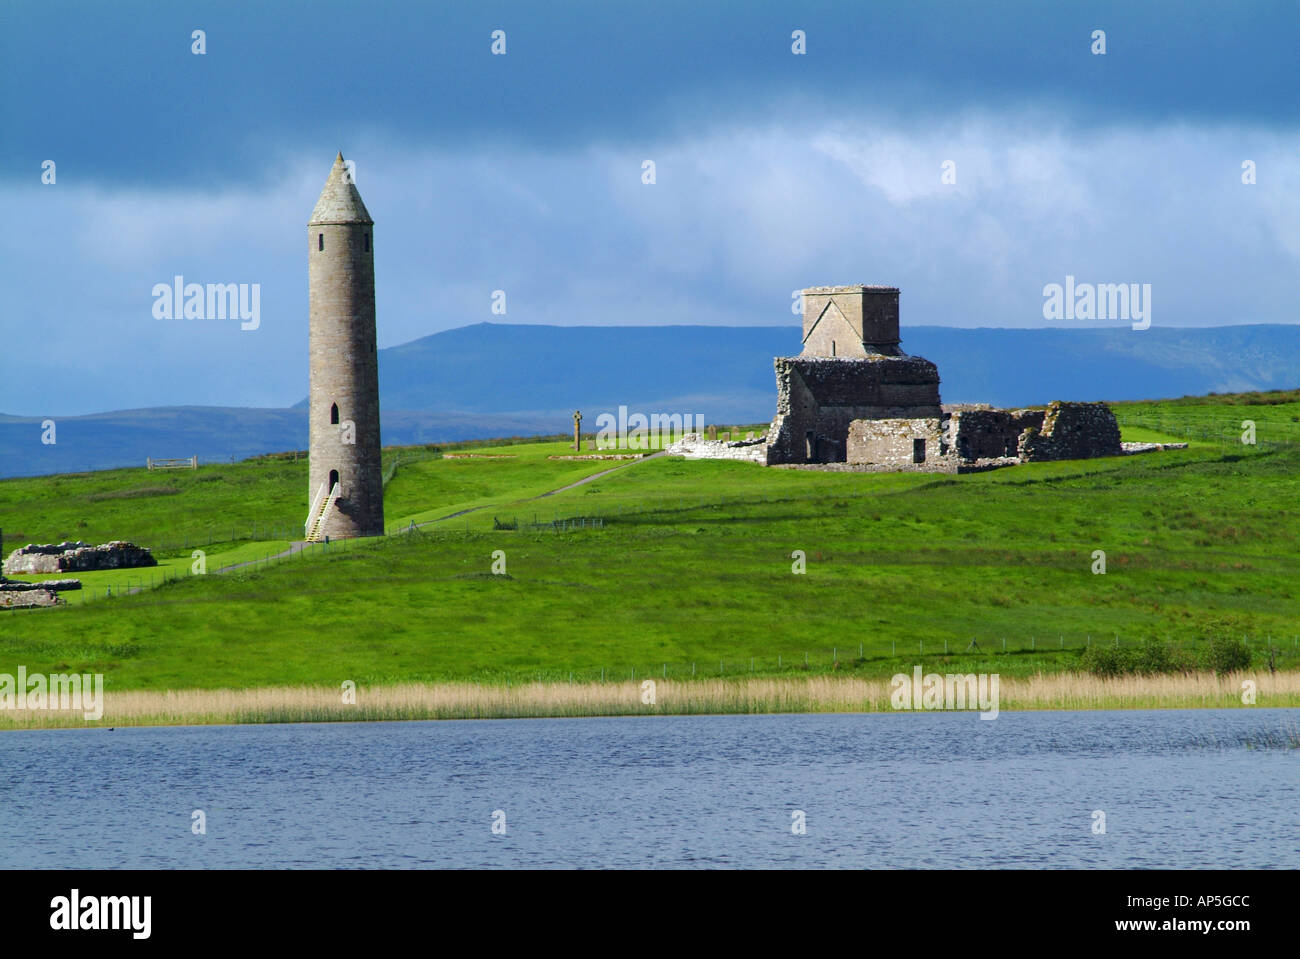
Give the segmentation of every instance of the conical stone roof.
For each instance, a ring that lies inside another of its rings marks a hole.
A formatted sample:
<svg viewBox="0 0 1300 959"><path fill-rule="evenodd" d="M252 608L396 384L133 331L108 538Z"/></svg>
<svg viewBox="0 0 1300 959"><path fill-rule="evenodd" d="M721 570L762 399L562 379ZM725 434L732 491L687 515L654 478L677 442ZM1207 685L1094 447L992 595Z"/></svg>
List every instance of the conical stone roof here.
<svg viewBox="0 0 1300 959"><path fill-rule="evenodd" d="M309 221L309 225L340 224L358 223L363 224L374 224L354 184L350 179L340 151Z"/></svg>

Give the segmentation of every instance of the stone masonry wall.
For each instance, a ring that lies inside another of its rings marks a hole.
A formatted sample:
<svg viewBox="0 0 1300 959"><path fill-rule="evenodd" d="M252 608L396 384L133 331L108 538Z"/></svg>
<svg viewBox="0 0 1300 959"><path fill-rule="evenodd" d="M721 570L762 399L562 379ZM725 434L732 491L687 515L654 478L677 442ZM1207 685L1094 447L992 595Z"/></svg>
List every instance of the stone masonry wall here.
<svg viewBox="0 0 1300 959"><path fill-rule="evenodd" d="M893 287L862 285L832 287L812 287L801 291L802 300L804 357L862 357L874 354L899 355L899 290Z"/></svg>
<svg viewBox="0 0 1300 959"><path fill-rule="evenodd" d="M1112 410L1104 403L1084 403L1055 401L1048 406L1039 430L1026 430L1021 437L1018 450L1021 459L1027 461L1079 459L1123 455L1118 424Z"/></svg>
<svg viewBox="0 0 1300 959"><path fill-rule="evenodd" d="M309 410L310 464L306 506L311 504L322 485L327 486L332 470L338 472L341 495L321 534L336 538L384 534L374 278L374 226L352 183L346 180L341 157L335 164L308 228L310 406ZM356 429L352 437L342 427L351 420ZM337 404L338 422L332 422L332 410Z"/></svg>
<svg viewBox="0 0 1300 959"><path fill-rule="evenodd" d="M967 461L1018 456L1021 434L1028 428L1041 426L1045 412L1039 410L986 410L959 410L952 414L949 429L952 434L955 451L959 458Z"/></svg>
<svg viewBox="0 0 1300 959"><path fill-rule="evenodd" d="M61 603L55 591L44 589L32 589L19 591L0 590L0 609L11 609L53 607Z"/></svg>
<svg viewBox="0 0 1300 959"><path fill-rule="evenodd" d="M870 419L856 420L850 424L848 435L847 462L851 464L889 467L901 470L932 470L940 472L952 472L956 463L949 457L941 419L937 417L874 420Z"/></svg>
<svg viewBox="0 0 1300 959"><path fill-rule="evenodd" d="M845 462L849 424L858 419L937 418L940 414L938 370L932 362L918 357L874 355L863 358L776 358L774 363L778 390L777 415L768 434L768 463Z"/></svg>
<svg viewBox="0 0 1300 959"><path fill-rule="evenodd" d="M100 546L90 546L83 542L68 542L50 545L29 544L13 551L4 562L3 572L10 575L64 572L82 572L99 570L156 566L157 562L148 549L123 541L114 541Z"/></svg>
<svg viewBox="0 0 1300 959"><path fill-rule="evenodd" d="M856 419L849 426L846 463L907 471L946 472L967 472L1039 460L1081 459L1124 454L1114 415L1105 404L1054 402L1044 410L956 409L937 418ZM923 453L917 442L924 442Z"/></svg>

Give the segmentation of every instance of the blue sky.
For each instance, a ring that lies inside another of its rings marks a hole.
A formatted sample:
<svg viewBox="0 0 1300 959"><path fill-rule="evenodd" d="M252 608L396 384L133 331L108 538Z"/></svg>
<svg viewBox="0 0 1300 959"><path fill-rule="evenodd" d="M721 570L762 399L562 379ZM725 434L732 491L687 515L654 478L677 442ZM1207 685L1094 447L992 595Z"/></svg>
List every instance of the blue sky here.
<svg viewBox="0 0 1300 959"><path fill-rule="evenodd" d="M1296 321L1300 276L1300 134L1296 96L1300 7L1292 3L380 3L71 3L7 0L0 8L0 195L12 226L0 236L0 276L7 299L0 413L53 415L162 404L287 405L306 395L306 220L338 148L357 164L357 183L375 220L380 346L471 323L794 325L789 291L823 283L879 282L901 287L903 325L1044 326L1042 287L1073 275L1081 282L1151 284L1153 326ZM195 283L260 283L262 325L154 319L151 289L178 274ZM506 31L506 56L490 54L492 30ZM490 314L495 289L507 291L507 315ZM806 31L807 54L791 54L792 30ZM207 53L191 54L192 30L205 30ZM1106 31L1106 55L1090 53L1094 29ZM41 183L43 161L56 161L56 183ZM1256 184L1240 182L1245 160L1256 163ZM655 161L656 183L642 184L643 161ZM957 182L940 180L949 161Z"/></svg>

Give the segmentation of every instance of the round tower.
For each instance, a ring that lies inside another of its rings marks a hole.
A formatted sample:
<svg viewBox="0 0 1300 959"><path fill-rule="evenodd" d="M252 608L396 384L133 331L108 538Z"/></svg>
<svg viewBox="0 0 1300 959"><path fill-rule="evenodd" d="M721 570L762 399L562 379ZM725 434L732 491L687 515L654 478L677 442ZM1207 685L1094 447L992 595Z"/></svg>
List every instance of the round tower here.
<svg viewBox="0 0 1300 959"><path fill-rule="evenodd" d="M310 540L384 534L373 256L373 222L339 153L309 221L310 357L309 426L309 511L304 536Z"/></svg>

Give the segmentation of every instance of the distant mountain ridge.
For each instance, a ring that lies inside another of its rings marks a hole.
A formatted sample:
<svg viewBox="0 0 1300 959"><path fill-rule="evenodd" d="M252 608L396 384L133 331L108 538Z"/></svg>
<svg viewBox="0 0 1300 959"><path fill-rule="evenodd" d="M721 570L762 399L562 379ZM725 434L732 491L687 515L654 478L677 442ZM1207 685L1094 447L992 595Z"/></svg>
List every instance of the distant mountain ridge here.
<svg viewBox="0 0 1300 959"><path fill-rule="evenodd" d="M409 444L568 431L575 408L584 411L584 426L595 429L595 415L625 405L633 411L700 414L709 423L756 423L771 419L775 409L774 356L796 354L801 347L798 324L782 327L562 327L482 323L441 332L379 352L383 440L387 444ZM1300 387L1300 325L1253 325L1191 329L1031 329L904 327L902 348L938 364L943 402L987 402L1004 407L1042 404L1052 400L1141 399ZM0 477L143 465L146 457L199 456L200 463L307 447L306 399L289 409L168 407L57 418L57 445L40 444L40 417L0 417Z"/></svg>
<svg viewBox="0 0 1300 959"><path fill-rule="evenodd" d="M565 411L582 404L591 407L659 403L666 412L694 403L708 420L768 420L775 410L775 382L771 358L800 352L800 327L554 327L482 323L424 337L380 352L381 403L388 409L459 410L478 412ZM1032 329L903 327L901 348L938 364L944 402L988 402L1000 405L1042 404L1054 399L1137 399L1300 386L1300 325L1255 325L1193 329Z"/></svg>

